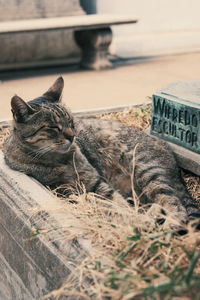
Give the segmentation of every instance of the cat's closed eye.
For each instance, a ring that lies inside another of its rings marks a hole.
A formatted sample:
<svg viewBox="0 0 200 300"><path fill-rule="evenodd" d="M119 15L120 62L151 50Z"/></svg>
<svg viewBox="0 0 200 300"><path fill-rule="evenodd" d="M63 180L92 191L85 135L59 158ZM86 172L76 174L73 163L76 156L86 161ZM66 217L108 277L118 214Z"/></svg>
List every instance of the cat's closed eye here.
<svg viewBox="0 0 200 300"><path fill-rule="evenodd" d="M45 129L45 134L47 134L47 138L55 138L59 136L60 132L61 131L57 128L49 128Z"/></svg>
<svg viewBox="0 0 200 300"><path fill-rule="evenodd" d="M45 128L45 131L48 133L54 135L52 136L57 136L61 133L62 129L57 126L49 126Z"/></svg>
<svg viewBox="0 0 200 300"><path fill-rule="evenodd" d="M57 130L59 133L62 129L63 128L56 126L50 126L46 128L48 129Z"/></svg>
<svg viewBox="0 0 200 300"><path fill-rule="evenodd" d="M44 126L40 126L42 127L36 128L37 129L30 131L32 132L24 133L23 132L22 137L26 139L26 138L30 138L35 136L36 135L46 127Z"/></svg>

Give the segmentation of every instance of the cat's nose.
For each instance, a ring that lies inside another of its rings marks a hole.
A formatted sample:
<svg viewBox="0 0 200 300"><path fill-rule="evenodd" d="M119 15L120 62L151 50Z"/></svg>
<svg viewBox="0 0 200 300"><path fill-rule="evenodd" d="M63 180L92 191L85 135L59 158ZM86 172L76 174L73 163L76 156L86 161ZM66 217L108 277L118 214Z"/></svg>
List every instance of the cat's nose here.
<svg viewBox="0 0 200 300"><path fill-rule="evenodd" d="M74 139L75 134L74 133L72 129L65 129L63 132L64 137L72 143Z"/></svg>

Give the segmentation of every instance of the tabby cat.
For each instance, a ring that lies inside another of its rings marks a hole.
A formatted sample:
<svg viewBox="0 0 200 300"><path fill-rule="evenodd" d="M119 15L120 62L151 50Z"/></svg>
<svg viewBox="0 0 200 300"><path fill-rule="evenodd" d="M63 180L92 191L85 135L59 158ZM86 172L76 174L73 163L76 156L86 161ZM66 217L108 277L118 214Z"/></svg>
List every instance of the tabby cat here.
<svg viewBox="0 0 200 300"><path fill-rule="evenodd" d="M200 217L200 213L187 191L181 179L180 172L173 154L166 142L150 136L145 133L123 125L117 122L85 117L73 117L70 111L60 103L64 82L60 76L45 94L27 103L16 95L11 100L11 104L14 121L12 132L4 146L5 161L11 168L25 173L33 177L46 186L53 188L64 185L64 193L81 192L83 185L87 192L92 192L106 198L113 199L117 197L129 198L132 194L132 185L143 203L158 203L162 206L164 214L171 213L182 223L192 218Z"/></svg>

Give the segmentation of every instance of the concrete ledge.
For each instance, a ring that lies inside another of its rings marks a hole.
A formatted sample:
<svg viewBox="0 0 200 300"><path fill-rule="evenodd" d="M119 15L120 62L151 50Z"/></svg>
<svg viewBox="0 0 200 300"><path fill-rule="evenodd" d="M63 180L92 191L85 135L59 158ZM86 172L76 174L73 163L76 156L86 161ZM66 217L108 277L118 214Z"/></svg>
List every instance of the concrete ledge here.
<svg viewBox="0 0 200 300"><path fill-rule="evenodd" d="M200 176L200 155L182 147L167 141L164 141L169 144L173 151L176 157L179 167L180 167L193 173L199 176ZM151 135L150 130L150 128L149 127L146 131L147 134Z"/></svg>
<svg viewBox="0 0 200 300"><path fill-rule="evenodd" d="M147 105L152 103L149 101L147 101L140 104L128 105L130 106L126 105L114 106L102 107L95 109L78 110L73 112L73 115L77 117L89 117L94 116L94 117L98 115L113 113L121 112L126 109L138 108L144 106L142 105ZM0 123L1 125L1 121Z"/></svg>
<svg viewBox="0 0 200 300"><path fill-rule="evenodd" d="M170 146L175 154L176 155L177 161L180 167L193 173L199 176L200 176L200 155L184 148L175 144L168 142L167 142Z"/></svg>
<svg viewBox="0 0 200 300"><path fill-rule="evenodd" d="M89 255L88 249L89 241L82 239L67 240L68 231L69 225L76 221L69 215L65 212L61 213L62 201L53 197L51 193L35 181L22 173L12 170L5 165L2 151L0 153L0 232L0 256L1 276L6 277L8 273L12 275L12 284L0 283L0 295L15 295L15 297L1 298L6 300L21 299L38 299L50 291L60 287L67 277L82 260L85 256ZM36 228L41 228L45 230L45 234L40 234L40 230ZM48 208L48 214L45 208ZM65 234L65 239L62 238Z"/></svg>

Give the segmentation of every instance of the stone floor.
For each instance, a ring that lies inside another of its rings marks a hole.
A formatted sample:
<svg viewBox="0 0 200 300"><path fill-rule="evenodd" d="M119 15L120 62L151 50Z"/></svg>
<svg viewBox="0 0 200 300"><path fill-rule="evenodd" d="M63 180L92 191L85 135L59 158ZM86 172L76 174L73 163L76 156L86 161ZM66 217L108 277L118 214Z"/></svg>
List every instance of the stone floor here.
<svg viewBox="0 0 200 300"><path fill-rule="evenodd" d="M10 108L10 98L15 94L17 94L26 100L28 100L41 94L46 91L56 78L60 75L64 76L65 86L63 97L64 102L73 110L85 110L106 107L129 105L144 103L153 93L169 83L180 80L187 80L198 79L200 76L200 52L185 54L154 57L148 57L141 59L134 59L125 64L117 63L115 69L98 72L92 71L69 70L63 67L55 69L39 70L33 72L29 71L20 72L20 73L0 74L0 119L6 119L11 117Z"/></svg>

